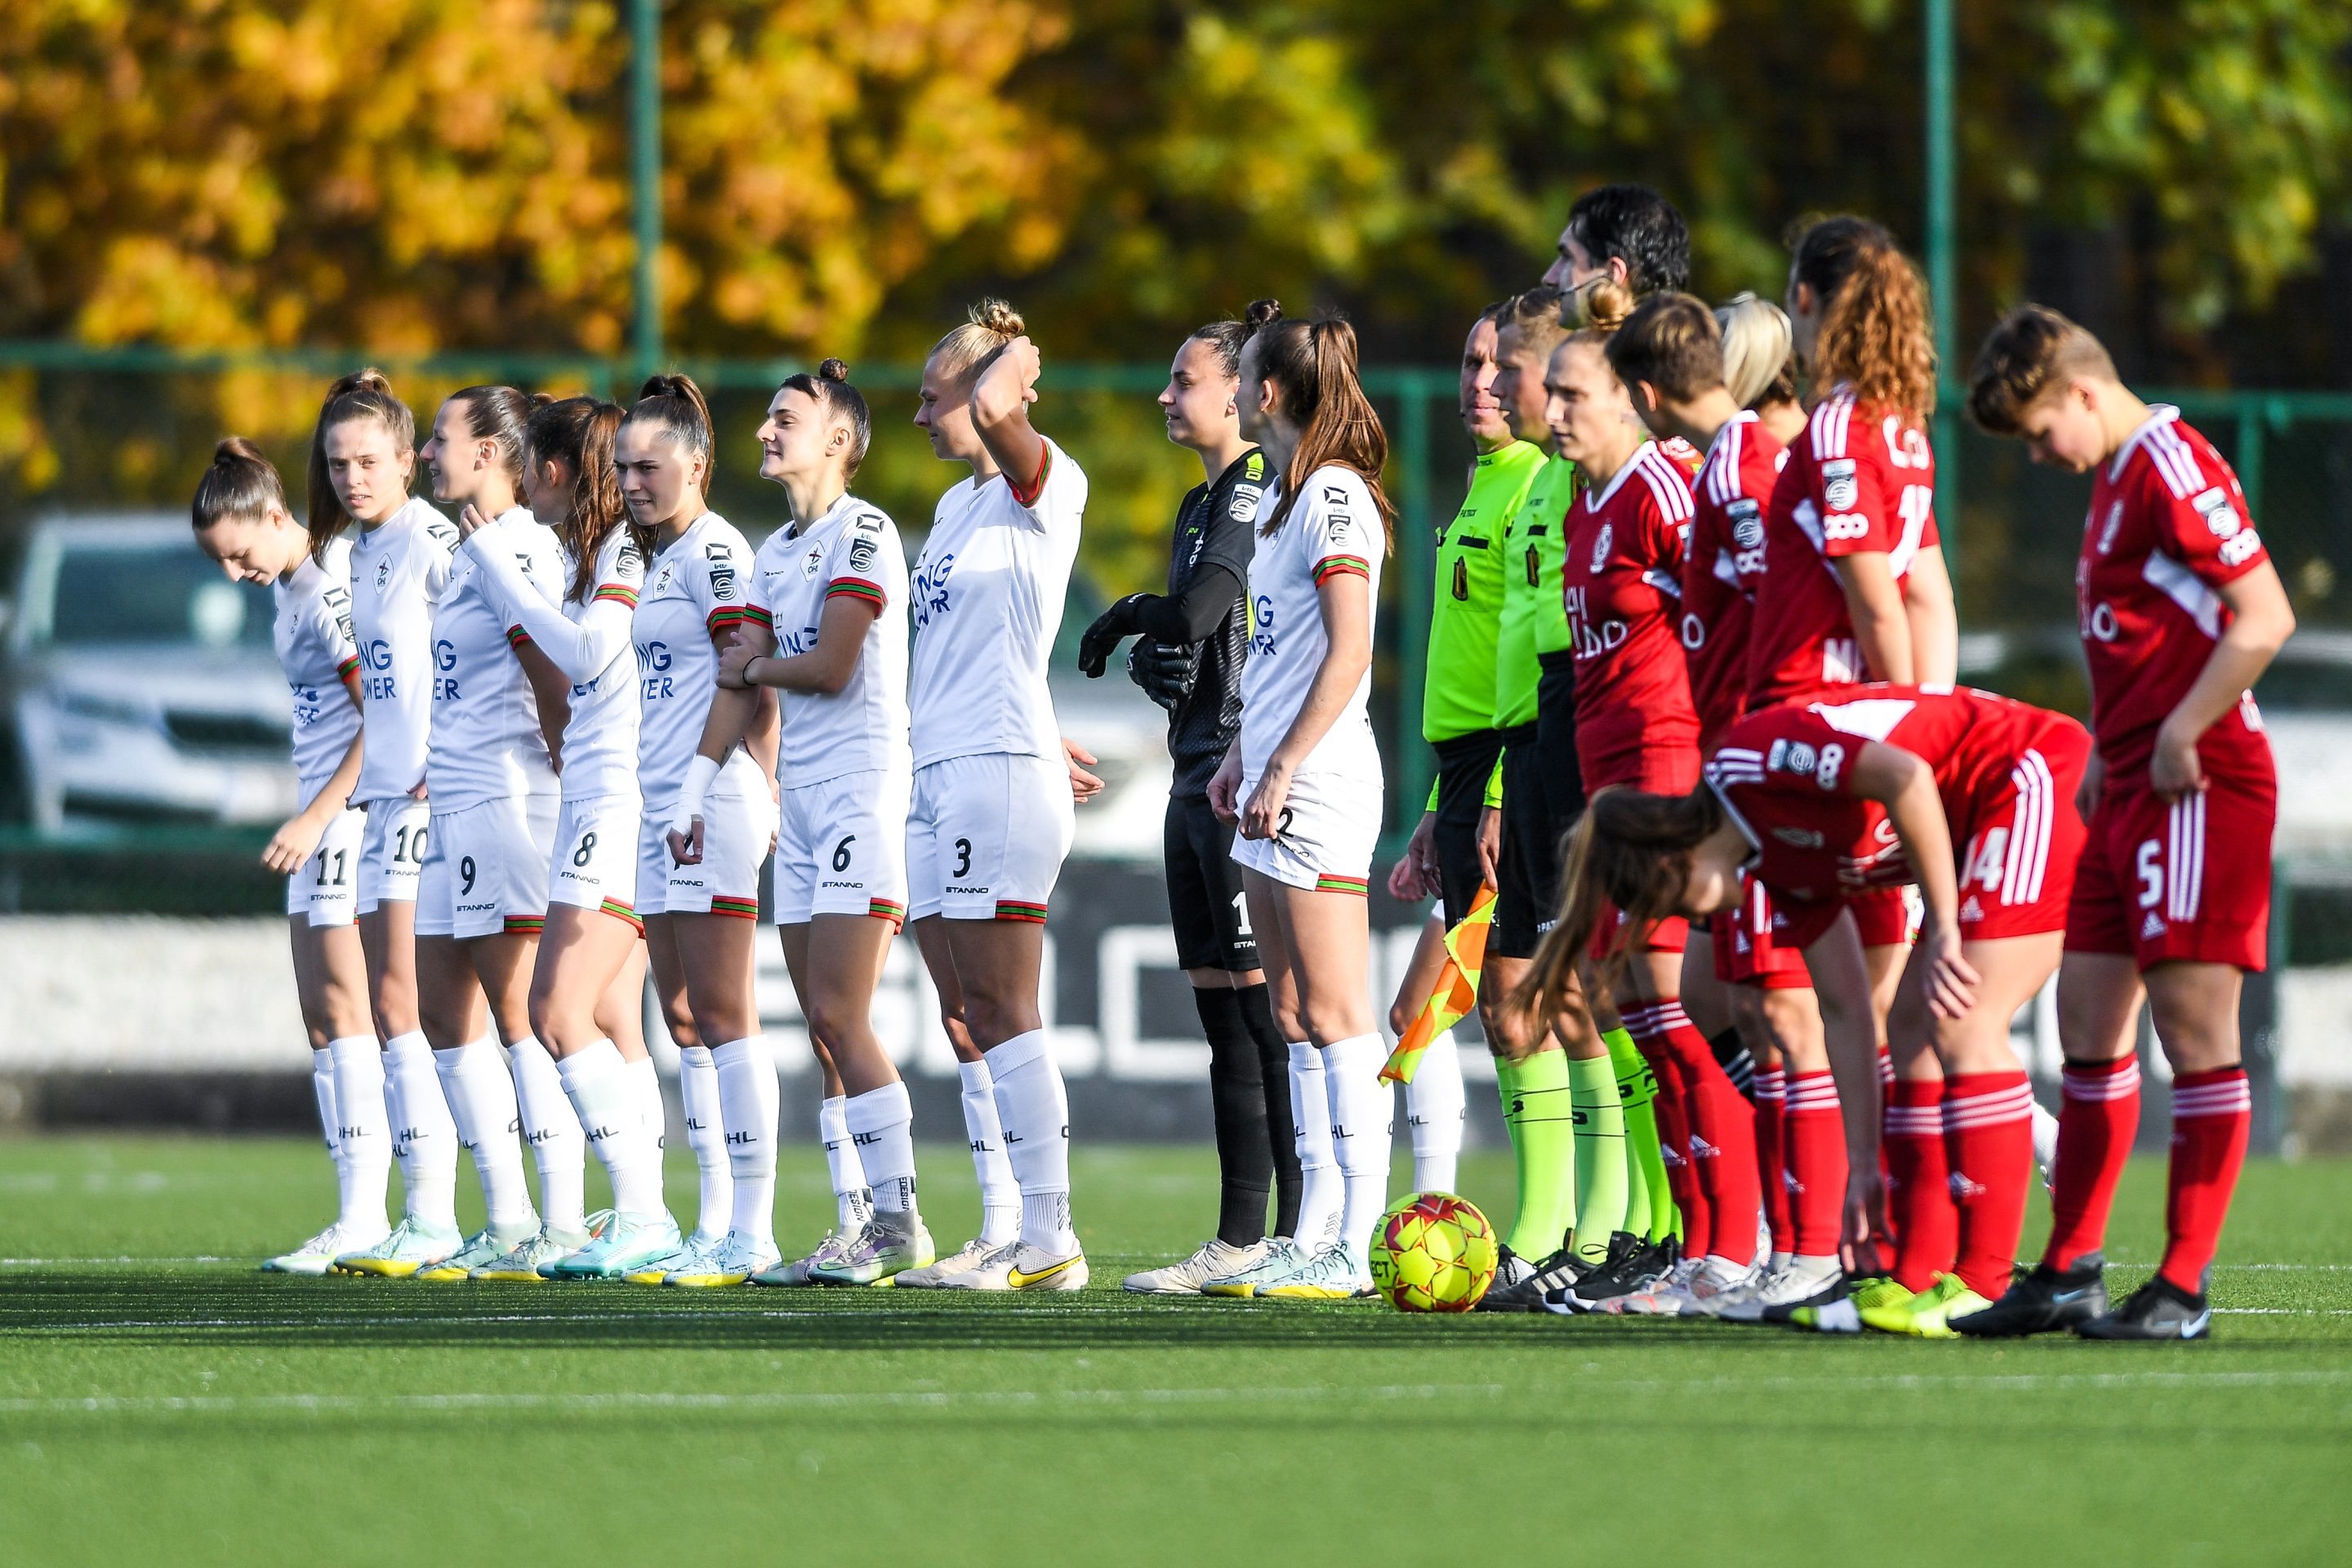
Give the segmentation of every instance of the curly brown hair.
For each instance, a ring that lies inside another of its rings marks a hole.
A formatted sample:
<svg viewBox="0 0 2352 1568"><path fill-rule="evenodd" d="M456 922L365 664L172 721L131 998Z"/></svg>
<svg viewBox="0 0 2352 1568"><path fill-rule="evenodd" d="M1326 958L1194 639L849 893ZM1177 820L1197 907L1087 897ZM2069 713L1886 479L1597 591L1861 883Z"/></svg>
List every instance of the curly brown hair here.
<svg viewBox="0 0 2352 1568"><path fill-rule="evenodd" d="M1817 392L1844 384L1864 402L1901 411L1922 420L1935 408L1937 364L1925 282L1885 228L1866 219L1849 216L1826 218L1805 228L1794 245L1793 277L1811 289L1822 317L1809 369Z"/></svg>

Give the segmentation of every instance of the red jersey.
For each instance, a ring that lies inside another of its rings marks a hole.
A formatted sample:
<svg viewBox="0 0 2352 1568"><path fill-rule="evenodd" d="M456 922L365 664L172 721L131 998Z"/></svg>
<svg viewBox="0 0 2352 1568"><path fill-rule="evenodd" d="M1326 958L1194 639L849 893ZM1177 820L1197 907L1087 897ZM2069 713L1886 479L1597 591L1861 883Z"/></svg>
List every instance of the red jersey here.
<svg viewBox="0 0 2352 1568"><path fill-rule="evenodd" d="M1586 789L1621 783L1660 791L1686 791L1696 783L1698 722L1678 641L1682 573L1693 502L1684 473L1654 443L1645 443L1603 489L1586 489L1570 507L1564 525L1563 592L1575 667L1576 741Z"/></svg>
<svg viewBox="0 0 2352 1568"><path fill-rule="evenodd" d="M1870 679L1859 654L1842 584L1832 563L1840 556L1885 553L1896 584L1905 582L1919 552L1940 543L1933 515L1934 458L1924 429L1902 413L1860 402L1842 386L1818 405L1790 452L1773 489L1766 523L1766 574L1756 599L1748 671L1748 709L1753 710L1822 689Z"/></svg>
<svg viewBox="0 0 2352 1568"><path fill-rule="evenodd" d="M2167 406L2158 406L2097 474L2076 573L2079 622L2092 687L2094 730L2110 779L2146 772L2158 729L2195 682L2232 616L2216 591L2268 560L2235 474L2210 442ZM2267 743L2250 692L2200 740L2200 755L2227 773L2268 767Z"/></svg>
<svg viewBox="0 0 2352 1568"><path fill-rule="evenodd" d="M1681 634L1704 750L1711 750L1726 727L1744 711L1752 605L1765 572L1765 510L1788 452L1751 412L1742 411L1723 427L1711 444L1695 486L1695 510L1683 573Z"/></svg>
<svg viewBox="0 0 2352 1568"><path fill-rule="evenodd" d="M2053 774L2061 757L2077 780L2088 748L2078 724L2063 716L1981 690L1871 684L1832 694L1823 700L1758 710L1737 721L1706 765L1706 777L1757 849L1754 874L1779 901L1834 901L1866 889L1900 886L1916 879L1884 808L1851 794L1851 765L1865 742L1877 741L1915 753L1932 767L1953 841L1964 896L1971 885L2031 901L2066 890L2048 885L2047 858L2053 829L2069 825L2078 844L2081 830L2071 804L2072 781ZM2013 805L2021 793L2041 802L1998 840L1979 831L1995 804Z"/></svg>

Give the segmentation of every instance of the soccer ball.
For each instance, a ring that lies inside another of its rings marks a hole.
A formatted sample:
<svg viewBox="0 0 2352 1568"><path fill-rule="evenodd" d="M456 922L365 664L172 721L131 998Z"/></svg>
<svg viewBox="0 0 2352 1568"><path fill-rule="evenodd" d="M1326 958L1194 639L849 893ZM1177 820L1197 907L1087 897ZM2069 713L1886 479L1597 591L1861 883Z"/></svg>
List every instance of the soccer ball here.
<svg viewBox="0 0 2352 1568"><path fill-rule="evenodd" d="M1432 1192L1412 1195L1392 1207L1383 1215L1370 1248L1370 1271L1377 1292L1397 1310L1408 1312L1459 1313L1470 1310L1491 1285L1497 1266L1497 1238L1487 1218L1469 1201L1450 1194Z"/></svg>

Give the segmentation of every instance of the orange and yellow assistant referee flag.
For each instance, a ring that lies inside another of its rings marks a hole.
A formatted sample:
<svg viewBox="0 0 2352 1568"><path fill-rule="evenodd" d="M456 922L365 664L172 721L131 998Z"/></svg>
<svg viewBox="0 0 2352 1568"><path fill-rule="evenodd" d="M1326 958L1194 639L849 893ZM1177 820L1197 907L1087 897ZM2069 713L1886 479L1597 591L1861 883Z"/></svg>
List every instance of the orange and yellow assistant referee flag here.
<svg viewBox="0 0 2352 1568"><path fill-rule="evenodd" d="M1448 956L1432 996L1391 1052L1380 1075L1382 1081L1411 1083L1421 1058L1433 1039L1475 1010L1486 943L1497 893L1492 886L1482 886L1468 914L1446 933L1443 942Z"/></svg>

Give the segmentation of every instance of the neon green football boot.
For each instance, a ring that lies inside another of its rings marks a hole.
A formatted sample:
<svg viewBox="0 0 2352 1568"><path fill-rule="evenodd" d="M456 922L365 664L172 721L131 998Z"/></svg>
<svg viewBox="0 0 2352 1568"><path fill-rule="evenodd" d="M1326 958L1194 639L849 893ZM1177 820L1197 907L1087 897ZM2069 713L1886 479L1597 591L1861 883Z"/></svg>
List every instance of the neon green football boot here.
<svg viewBox="0 0 2352 1568"><path fill-rule="evenodd" d="M1875 1331L1935 1339L1955 1339L1960 1336L1950 1321L1987 1308L1992 1303L1966 1285L1956 1273L1939 1273L1927 1289L1901 1302L1861 1310L1862 1324Z"/></svg>
<svg viewBox="0 0 2352 1568"><path fill-rule="evenodd" d="M466 1244L457 1228L427 1226L412 1215L406 1216L381 1241L372 1247L338 1256L333 1266L337 1273L403 1279L415 1274L419 1268L439 1263Z"/></svg>
<svg viewBox="0 0 2352 1568"><path fill-rule="evenodd" d="M485 1226L443 1260L419 1268L410 1278L427 1282L454 1282L470 1279L474 1270L494 1263L514 1249L528 1243L541 1228L535 1217L530 1222L510 1227Z"/></svg>
<svg viewBox="0 0 2352 1568"><path fill-rule="evenodd" d="M1790 1325L1801 1331L1836 1333L1859 1333L1864 1324L1864 1309L1896 1309L1912 1298L1912 1293L1890 1276L1874 1276L1851 1280L1849 1293L1826 1302L1793 1308L1789 1316Z"/></svg>

